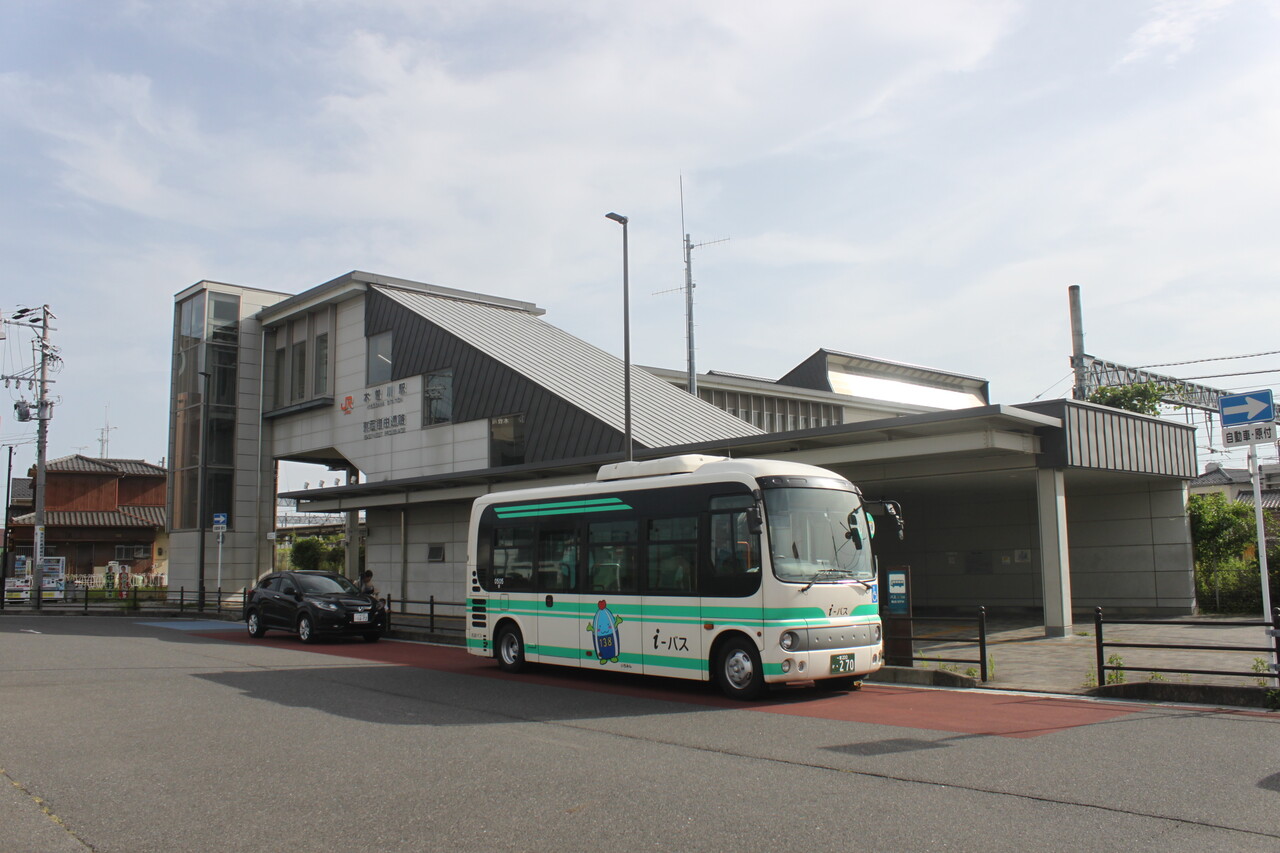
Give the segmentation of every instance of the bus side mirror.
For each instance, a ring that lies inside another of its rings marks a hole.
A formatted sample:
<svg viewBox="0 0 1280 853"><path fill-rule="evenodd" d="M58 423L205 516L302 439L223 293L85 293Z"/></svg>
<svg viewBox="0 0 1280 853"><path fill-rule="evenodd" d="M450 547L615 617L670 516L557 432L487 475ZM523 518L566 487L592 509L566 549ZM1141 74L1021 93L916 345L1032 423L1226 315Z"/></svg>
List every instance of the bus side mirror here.
<svg viewBox="0 0 1280 853"><path fill-rule="evenodd" d="M886 501L883 503L886 512L894 522L897 532L897 536L900 541L904 539L904 521L898 504L893 501Z"/></svg>
<svg viewBox="0 0 1280 853"><path fill-rule="evenodd" d="M754 506L746 510L746 519L749 532L754 535L758 535L762 532L763 524L761 514L758 507Z"/></svg>

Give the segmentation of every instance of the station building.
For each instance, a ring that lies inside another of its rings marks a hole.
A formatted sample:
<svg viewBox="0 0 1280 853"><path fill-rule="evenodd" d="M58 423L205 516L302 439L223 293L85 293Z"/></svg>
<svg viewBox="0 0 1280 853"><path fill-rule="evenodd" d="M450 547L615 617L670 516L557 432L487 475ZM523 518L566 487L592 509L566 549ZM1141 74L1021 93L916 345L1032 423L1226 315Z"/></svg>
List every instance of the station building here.
<svg viewBox="0 0 1280 853"><path fill-rule="evenodd" d="M202 572L199 553L213 553L212 514L227 513L220 582L223 589L240 589L272 568L279 462L319 463L340 474L344 484L288 493L301 510L345 514L349 534L348 573L354 575L359 545L382 590L399 600L466 600L467 524L471 501L491 491L592 480L599 466L625 458L624 363L553 325L535 304L353 271L296 295L204 280L176 294L170 422L170 587L215 586L207 558ZM777 381L715 371L697 376L697 395L686 393L684 372L631 366L631 432L636 460L686 453L783 459L828 467L858 484L869 498L899 500L906 518L906 537L876 539L881 565L910 565L915 606L943 612L978 605L1042 615L1047 634L1060 635L1095 605L1131 613L1186 614L1194 607L1191 543L1186 514L1187 482L1197 475L1193 428L1080 401L1056 400L1014 405L992 403L984 379L819 348Z"/></svg>

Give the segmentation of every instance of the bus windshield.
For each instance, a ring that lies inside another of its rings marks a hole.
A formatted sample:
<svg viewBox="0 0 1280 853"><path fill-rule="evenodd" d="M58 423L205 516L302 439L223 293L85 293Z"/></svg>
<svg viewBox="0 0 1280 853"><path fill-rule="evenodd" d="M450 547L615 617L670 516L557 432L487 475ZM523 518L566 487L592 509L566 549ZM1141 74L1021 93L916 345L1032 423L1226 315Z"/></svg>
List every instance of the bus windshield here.
<svg viewBox="0 0 1280 853"><path fill-rule="evenodd" d="M807 583L829 583L853 580L865 582L875 577L866 517L859 494L851 491L827 488L788 488L763 488L773 572L781 581Z"/></svg>

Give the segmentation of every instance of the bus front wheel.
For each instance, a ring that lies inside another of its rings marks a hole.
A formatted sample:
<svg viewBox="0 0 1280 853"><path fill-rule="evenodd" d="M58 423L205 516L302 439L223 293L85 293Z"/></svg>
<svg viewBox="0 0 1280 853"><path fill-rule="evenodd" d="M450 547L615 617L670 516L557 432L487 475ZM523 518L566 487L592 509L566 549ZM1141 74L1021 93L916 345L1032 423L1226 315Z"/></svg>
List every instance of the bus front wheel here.
<svg viewBox="0 0 1280 853"><path fill-rule="evenodd" d="M743 638L739 637L728 640L721 648L714 667L717 682L722 692L731 699L748 700L757 698L765 692L763 669L758 652L753 643Z"/></svg>
<svg viewBox="0 0 1280 853"><path fill-rule="evenodd" d="M502 671L513 673L519 672L525 667L525 656L523 639L519 628L511 624L507 624L500 629L497 639L496 648L499 667Z"/></svg>

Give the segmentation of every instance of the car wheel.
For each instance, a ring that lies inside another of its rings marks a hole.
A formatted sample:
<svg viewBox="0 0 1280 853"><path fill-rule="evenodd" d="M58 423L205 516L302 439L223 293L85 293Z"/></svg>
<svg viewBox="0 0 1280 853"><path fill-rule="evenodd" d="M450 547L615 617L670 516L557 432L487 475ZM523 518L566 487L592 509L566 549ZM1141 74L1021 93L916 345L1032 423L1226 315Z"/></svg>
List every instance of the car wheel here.
<svg viewBox="0 0 1280 853"><path fill-rule="evenodd" d="M861 686L861 680L855 676L840 676L842 677L820 679L815 682L815 687L820 690L831 692L844 692L858 690Z"/></svg>
<svg viewBox="0 0 1280 853"><path fill-rule="evenodd" d="M256 610L249 612L246 620L248 633L252 638L261 638L266 632L266 628L261 623L259 614Z"/></svg>
<svg viewBox="0 0 1280 853"><path fill-rule="evenodd" d="M312 619L308 614L303 614L299 619L297 626L297 630L299 637L303 643L312 643L317 640Z"/></svg>
<svg viewBox="0 0 1280 853"><path fill-rule="evenodd" d="M520 672L525 667L525 655L522 635L518 627L508 623L500 629L497 639L496 647L498 663L501 670L512 673Z"/></svg>
<svg viewBox="0 0 1280 853"><path fill-rule="evenodd" d="M736 637L727 641L723 646L713 666L716 679L722 692L728 697L741 700L749 700L757 698L765 692L763 669L758 652L753 644L744 638Z"/></svg>
<svg viewBox="0 0 1280 853"><path fill-rule="evenodd" d="M377 632L368 632L363 635L363 639L368 643L373 643L378 641L381 637L381 633Z"/></svg>

